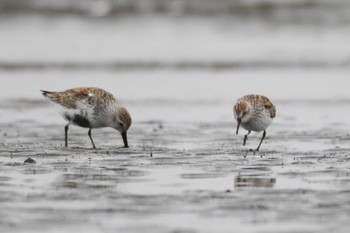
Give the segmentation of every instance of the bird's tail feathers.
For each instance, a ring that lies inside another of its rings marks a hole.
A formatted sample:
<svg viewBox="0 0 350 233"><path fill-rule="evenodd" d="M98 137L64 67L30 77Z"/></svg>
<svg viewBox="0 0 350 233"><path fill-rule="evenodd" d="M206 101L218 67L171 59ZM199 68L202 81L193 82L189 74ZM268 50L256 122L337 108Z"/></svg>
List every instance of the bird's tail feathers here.
<svg viewBox="0 0 350 233"><path fill-rule="evenodd" d="M51 98L49 97L52 97L53 94L55 94L55 92L46 91L44 90L39 90L42 92L43 96Z"/></svg>

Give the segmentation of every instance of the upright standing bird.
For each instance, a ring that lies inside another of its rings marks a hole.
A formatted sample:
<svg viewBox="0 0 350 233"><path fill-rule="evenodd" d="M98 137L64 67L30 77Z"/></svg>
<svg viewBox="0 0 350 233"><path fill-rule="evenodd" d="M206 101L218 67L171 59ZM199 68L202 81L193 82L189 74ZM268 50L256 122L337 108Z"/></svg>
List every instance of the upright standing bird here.
<svg viewBox="0 0 350 233"><path fill-rule="evenodd" d="M68 123L64 128L65 130L65 147L68 147L68 133L69 125L71 124L86 128L89 128L88 134L94 149L96 148L91 135L92 128L112 127L120 132L124 143L124 147L128 148L127 132L132 122L129 112L123 107L118 104L115 98L111 93L99 88L87 87L89 88L79 88L69 89L62 92L53 92L41 90L43 95L59 107L60 112L63 117Z"/></svg>
<svg viewBox="0 0 350 233"><path fill-rule="evenodd" d="M255 95L247 95L242 97L237 100L233 108L234 116L237 121L237 125L236 134L238 134L239 128L241 126L249 132L244 136L243 146L245 145L249 135L251 131L259 132L263 131L263 135L258 147L257 147L256 151L259 151L261 145L266 135L266 128L271 124L273 119L276 115L276 108L268 98L264 96L260 95Z"/></svg>

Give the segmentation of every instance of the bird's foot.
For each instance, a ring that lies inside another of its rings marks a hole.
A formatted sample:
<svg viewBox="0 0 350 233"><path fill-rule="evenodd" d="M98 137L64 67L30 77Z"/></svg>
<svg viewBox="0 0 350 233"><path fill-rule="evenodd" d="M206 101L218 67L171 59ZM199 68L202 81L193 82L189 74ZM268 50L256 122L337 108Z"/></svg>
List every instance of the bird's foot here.
<svg viewBox="0 0 350 233"><path fill-rule="evenodd" d="M253 149L249 149L248 152L252 152L254 156L256 153L257 152L259 151Z"/></svg>

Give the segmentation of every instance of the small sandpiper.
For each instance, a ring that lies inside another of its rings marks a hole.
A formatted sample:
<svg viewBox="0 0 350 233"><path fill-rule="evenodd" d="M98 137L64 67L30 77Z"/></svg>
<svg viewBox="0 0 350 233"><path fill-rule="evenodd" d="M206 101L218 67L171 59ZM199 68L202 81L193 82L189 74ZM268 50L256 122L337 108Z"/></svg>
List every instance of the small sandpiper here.
<svg viewBox="0 0 350 233"><path fill-rule="evenodd" d="M112 127L120 132L122 136L125 148L128 148L127 132L132 122L129 112L123 107L118 104L116 98L111 93L99 88L89 87L87 88L79 88L69 89L62 92L53 92L41 90L43 95L59 107L60 113L68 123L64 128L65 134L65 147L68 147L68 133L69 125L71 124L86 128L89 128L88 134L94 149L96 149L95 145L91 136L91 132L92 128Z"/></svg>
<svg viewBox="0 0 350 233"><path fill-rule="evenodd" d="M247 95L240 98L235 103L233 108L234 116L237 121L237 125L236 134L238 134L239 128L241 126L249 132L244 136L243 145L245 145L249 135L252 131L259 132L263 131L263 135L261 140L256 150L259 151L261 145L266 135L266 128L271 124L273 119L276 115L276 108L268 98L264 96L260 95L256 95L252 94L253 95Z"/></svg>

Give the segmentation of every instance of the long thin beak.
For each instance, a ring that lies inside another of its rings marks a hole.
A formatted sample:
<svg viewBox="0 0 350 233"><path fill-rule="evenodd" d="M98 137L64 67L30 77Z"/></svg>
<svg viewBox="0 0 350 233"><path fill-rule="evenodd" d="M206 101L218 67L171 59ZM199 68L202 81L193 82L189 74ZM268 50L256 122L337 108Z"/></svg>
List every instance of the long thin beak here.
<svg viewBox="0 0 350 233"><path fill-rule="evenodd" d="M237 125L236 134L238 134L239 128L241 123L241 119L237 119Z"/></svg>
<svg viewBox="0 0 350 233"><path fill-rule="evenodd" d="M123 139L124 145L125 149L126 148L130 147L128 146L127 133L125 132L121 134Z"/></svg>

